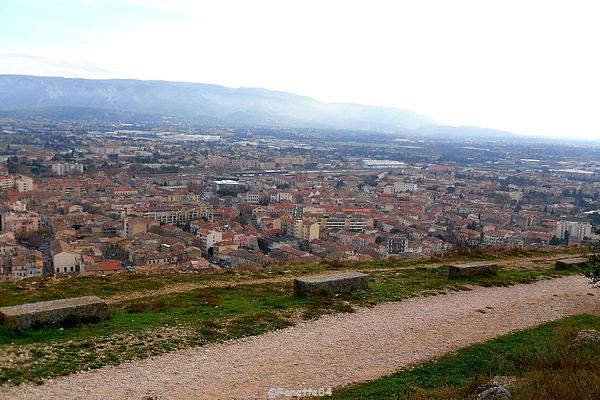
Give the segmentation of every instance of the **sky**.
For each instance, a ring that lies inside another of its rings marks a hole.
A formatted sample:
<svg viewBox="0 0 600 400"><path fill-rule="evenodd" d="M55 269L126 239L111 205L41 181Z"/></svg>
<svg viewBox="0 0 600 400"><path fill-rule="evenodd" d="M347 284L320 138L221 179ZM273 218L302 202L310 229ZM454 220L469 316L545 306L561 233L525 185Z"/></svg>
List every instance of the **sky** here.
<svg viewBox="0 0 600 400"><path fill-rule="evenodd" d="M600 3L596 1L476 0L360 0L213 0L0 0L0 73L93 78L121 78L154 79L211 83L234 87L257 87L287 91L329 102L339 101L402 108L428 115L440 123L452 125L469 125L506 130L521 134L600 140L600 26L598 19Z"/></svg>

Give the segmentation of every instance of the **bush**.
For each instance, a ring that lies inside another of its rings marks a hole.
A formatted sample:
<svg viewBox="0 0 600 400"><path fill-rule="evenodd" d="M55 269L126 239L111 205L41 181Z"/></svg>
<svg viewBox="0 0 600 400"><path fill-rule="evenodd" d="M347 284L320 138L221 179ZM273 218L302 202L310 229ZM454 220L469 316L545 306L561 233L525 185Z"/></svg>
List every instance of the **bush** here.
<svg viewBox="0 0 600 400"><path fill-rule="evenodd" d="M597 242L589 246L590 252L588 256L589 261L582 271L584 275L591 280L592 284L596 284L600 283L600 242Z"/></svg>

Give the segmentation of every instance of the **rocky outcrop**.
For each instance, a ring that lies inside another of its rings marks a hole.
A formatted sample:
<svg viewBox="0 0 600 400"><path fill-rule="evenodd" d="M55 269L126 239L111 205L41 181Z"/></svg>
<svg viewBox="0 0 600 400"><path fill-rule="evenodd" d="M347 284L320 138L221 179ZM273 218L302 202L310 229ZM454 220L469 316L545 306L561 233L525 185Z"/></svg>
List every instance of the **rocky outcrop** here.
<svg viewBox="0 0 600 400"><path fill-rule="evenodd" d="M507 388L501 385L490 385L490 386L473 396L473 400L493 400L508 399L513 398L511 394L507 389Z"/></svg>
<svg viewBox="0 0 600 400"><path fill-rule="evenodd" d="M569 348L573 349L574 348L579 348L587 345L593 343L600 343L600 331L593 329L583 330L579 331Z"/></svg>

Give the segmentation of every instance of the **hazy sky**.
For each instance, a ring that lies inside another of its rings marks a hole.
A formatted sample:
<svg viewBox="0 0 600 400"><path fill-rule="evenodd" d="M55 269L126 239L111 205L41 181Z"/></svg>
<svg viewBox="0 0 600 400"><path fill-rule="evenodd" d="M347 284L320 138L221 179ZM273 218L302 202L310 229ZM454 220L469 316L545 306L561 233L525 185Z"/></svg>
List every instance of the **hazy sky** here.
<svg viewBox="0 0 600 400"><path fill-rule="evenodd" d="M162 0L0 0L0 73L13 73L77 77L158 79L213 83L236 87L249 86L289 91L327 101L342 101L398 107L424 113L443 123L458 125L475 125L529 134L600 139L600 1L557 1L415 0L411 1L293 0Z"/></svg>

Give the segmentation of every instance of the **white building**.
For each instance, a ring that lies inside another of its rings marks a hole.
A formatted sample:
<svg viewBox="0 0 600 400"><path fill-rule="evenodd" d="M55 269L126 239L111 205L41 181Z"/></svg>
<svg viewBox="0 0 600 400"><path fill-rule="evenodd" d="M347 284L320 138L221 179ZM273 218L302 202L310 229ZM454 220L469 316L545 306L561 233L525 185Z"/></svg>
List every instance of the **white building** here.
<svg viewBox="0 0 600 400"><path fill-rule="evenodd" d="M415 183L399 182L394 182L394 193L411 192L416 192L417 190L417 184Z"/></svg>
<svg viewBox="0 0 600 400"><path fill-rule="evenodd" d="M237 191L241 191L247 186L242 183L238 181L227 179L223 180L218 180L214 181L214 182L216 186L216 191L226 190Z"/></svg>
<svg viewBox="0 0 600 400"><path fill-rule="evenodd" d="M362 159L363 167L367 168L380 169L400 168L406 165L404 162L392 160L382 160L366 159Z"/></svg>
<svg viewBox="0 0 600 400"><path fill-rule="evenodd" d="M66 242L59 240L53 240L50 245L50 248L53 266L55 274L77 274L83 271L83 258L81 253L72 250Z"/></svg>
<svg viewBox="0 0 600 400"><path fill-rule="evenodd" d="M260 202L260 195L261 194L248 192L245 195L246 202L250 204L259 204Z"/></svg>
<svg viewBox="0 0 600 400"><path fill-rule="evenodd" d="M577 238L582 239L586 237L591 237L592 233L592 225L588 223L583 222L569 221L561 221L557 222L556 233L556 237L561 239L565 239L565 233L569 231L569 237L573 237Z"/></svg>
<svg viewBox="0 0 600 400"><path fill-rule="evenodd" d="M68 175L72 173L83 173L84 169L83 164L77 163L53 163L51 167L52 169L52 173L59 176Z"/></svg>
<svg viewBox="0 0 600 400"><path fill-rule="evenodd" d="M293 193L287 192L278 192L280 193L272 194L271 196L271 200L277 202L289 201L293 201Z"/></svg>
<svg viewBox="0 0 600 400"><path fill-rule="evenodd" d="M21 176L15 180L15 186L18 192L22 192L22 193L31 191L34 189L33 180L32 178L25 176Z"/></svg>
<svg viewBox="0 0 600 400"><path fill-rule="evenodd" d="M222 232L216 230L203 228L196 231L196 235L200 242L200 249L204 255L212 255L213 251L214 245L222 240Z"/></svg>

